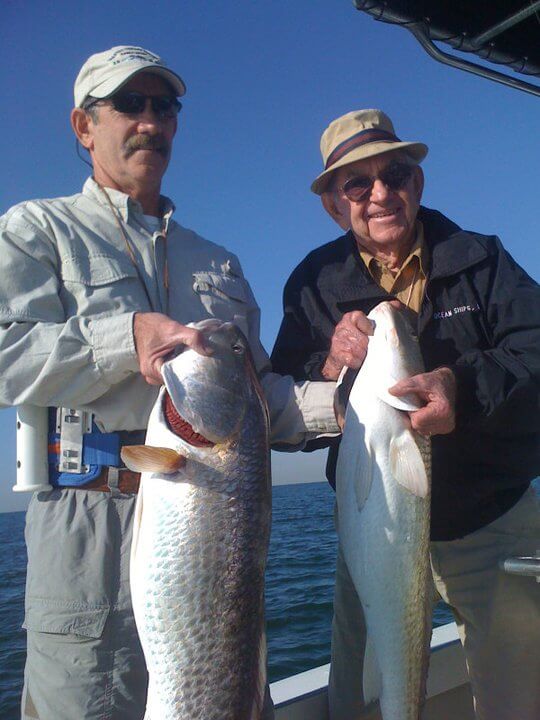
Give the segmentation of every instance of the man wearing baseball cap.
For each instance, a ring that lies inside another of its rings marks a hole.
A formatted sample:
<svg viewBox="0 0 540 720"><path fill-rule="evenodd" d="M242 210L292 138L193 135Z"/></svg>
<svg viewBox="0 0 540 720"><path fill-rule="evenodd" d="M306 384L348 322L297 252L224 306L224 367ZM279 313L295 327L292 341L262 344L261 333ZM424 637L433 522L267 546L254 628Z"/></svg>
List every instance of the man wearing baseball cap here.
<svg viewBox="0 0 540 720"><path fill-rule="evenodd" d="M174 204L159 192L171 155L185 83L160 57L141 47L121 46L90 56L75 81L71 121L77 140L90 154L93 172L81 192L69 197L24 202L10 209L0 220L0 367L2 378L0 402L3 406L27 404L49 409L49 490L33 495L27 515L28 566L25 612L28 648L21 716L26 720L136 720L144 717L147 683L146 668L134 621L129 590L129 552L139 475L121 465L120 447L144 442L144 432L162 380L160 370L165 356L181 344L207 354L203 335L186 324L212 317L238 324L248 339L270 410L272 442L299 446L321 433L338 431L333 409L334 385L323 382L295 384L292 378L271 374L269 359L259 340L259 310L236 255L183 227L173 218ZM274 712L267 692L263 718L271 718Z"/></svg>
<svg viewBox="0 0 540 720"><path fill-rule="evenodd" d="M334 120L321 136L323 170L310 187L345 234L310 253L293 272L284 290L284 316L272 356L273 369L299 379L336 379L344 366L361 368L373 329L365 315L381 301L397 300L414 314L426 372L389 389L394 396L416 393L425 406L410 415L411 428L432 440L431 559L436 590L454 612L466 654L477 717L486 720L533 720L540 717L540 595L534 578L505 574L499 564L511 556L534 556L539 552L540 510L531 482L540 472L540 288L505 251L497 237L464 231L441 213L420 206L424 177L419 164L428 152L424 143L400 140L389 117L379 110L356 110ZM340 548L337 563L329 695L331 720L353 720L367 716L362 689L365 631L362 609ZM334 487L339 441L331 440L326 475Z"/></svg>

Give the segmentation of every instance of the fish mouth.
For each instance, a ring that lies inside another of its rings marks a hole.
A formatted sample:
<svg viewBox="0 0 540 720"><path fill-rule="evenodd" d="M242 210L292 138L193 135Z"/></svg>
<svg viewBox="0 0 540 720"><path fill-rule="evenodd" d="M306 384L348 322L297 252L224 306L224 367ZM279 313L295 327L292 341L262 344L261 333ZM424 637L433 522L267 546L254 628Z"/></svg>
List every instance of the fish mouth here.
<svg viewBox="0 0 540 720"><path fill-rule="evenodd" d="M213 447L214 443L195 431L191 425L178 413L172 401L168 392L165 391L163 401L163 412L168 429L174 434L186 442L195 447Z"/></svg>

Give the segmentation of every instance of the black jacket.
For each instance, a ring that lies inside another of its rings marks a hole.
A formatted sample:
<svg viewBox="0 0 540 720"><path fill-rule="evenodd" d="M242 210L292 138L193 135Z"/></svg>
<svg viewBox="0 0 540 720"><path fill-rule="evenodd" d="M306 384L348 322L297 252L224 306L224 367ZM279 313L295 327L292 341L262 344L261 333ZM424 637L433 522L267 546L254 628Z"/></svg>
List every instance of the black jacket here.
<svg viewBox="0 0 540 720"><path fill-rule="evenodd" d="M421 208L419 212L430 257L425 296L418 318L418 335L427 372L441 366L451 367L457 378L456 430L449 435L432 438L432 540L446 540L461 537L493 521L511 507L540 472L540 287L519 267L502 246L498 238L464 231L437 211ZM391 297L373 281L359 255L351 232L311 252L292 273L284 290L284 317L272 355L273 370L302 379L321 379L320 368L328 352L334 328L344 313L358 308L367 313L378 303ZM332 485L339 441L312 443L309 449L330 445L327 475Z"/></svg>

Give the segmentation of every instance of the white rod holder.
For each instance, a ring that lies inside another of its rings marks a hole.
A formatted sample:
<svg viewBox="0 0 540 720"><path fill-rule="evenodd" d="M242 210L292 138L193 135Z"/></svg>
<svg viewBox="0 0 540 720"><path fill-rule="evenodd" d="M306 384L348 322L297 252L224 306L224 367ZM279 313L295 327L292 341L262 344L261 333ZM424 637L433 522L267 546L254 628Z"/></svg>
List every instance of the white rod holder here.
<svg viewBox="0 0 540 720"><path fill-rule="evenodd" d="M17 462L16 483L13 487L14 492L34 492L51 490L53 486L49 485L48 471L48 408L44 408L30 405L22 405L17 408Z"/></svg>

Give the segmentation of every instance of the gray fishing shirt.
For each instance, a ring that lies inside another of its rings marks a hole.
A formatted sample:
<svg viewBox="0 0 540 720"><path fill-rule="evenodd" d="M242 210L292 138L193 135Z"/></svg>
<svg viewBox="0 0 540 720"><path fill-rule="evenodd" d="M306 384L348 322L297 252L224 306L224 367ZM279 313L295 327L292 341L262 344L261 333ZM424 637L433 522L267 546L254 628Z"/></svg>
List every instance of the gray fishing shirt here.
<svg viewBox="0 0 540 720"><path fill-rule="evenodd" d="M91 411L100 430L107 432L145 428L158 390L140 375L133 333L134 312L163 312L182 324L213 317L236 323L247 335L269 406L274 446L297 448L316 435L338 432L333 409L334 384L325 382L294 383L291 377L271 373L269 359L259 340L260 311L235 255L178 224L172 217L174 205L163 197L163 227L154 232L140 205L120 191L106 189L114 209L99 186L90 177L81 192L70 197L25 202L11 208L0 221L0 406L27 404L70 407ZM120 223L127 235L137 266L130 259ZM165 273L168 272L170 288L166 290Z"/></svg>

